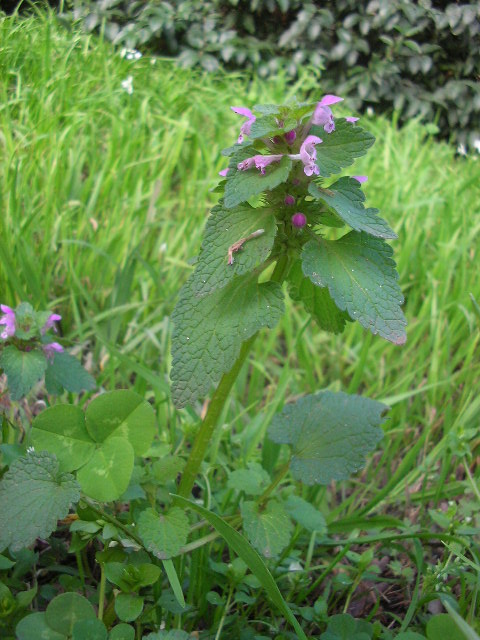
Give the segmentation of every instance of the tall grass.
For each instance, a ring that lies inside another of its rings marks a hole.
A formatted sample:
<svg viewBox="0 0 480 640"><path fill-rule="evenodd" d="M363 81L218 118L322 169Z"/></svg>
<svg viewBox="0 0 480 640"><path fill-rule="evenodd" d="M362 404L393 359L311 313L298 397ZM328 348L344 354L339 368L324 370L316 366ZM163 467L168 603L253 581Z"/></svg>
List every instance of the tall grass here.
<svg viewBox="0 0 480 640"><path fill-rule="evenodd" d="M321 94L321 83L313 70L294 86L287 86L283 76L266 81L234 75L211 75L178 68L168 59L125 60L107 43L60 28L50 16L25 19L3 18L0 23L0 190L3 198L0 219L0 289L2 302L13 304L25 298L38 307L52 306L64 316L62 329L67 339L80 341L90 353L100 382L106 388L131 384L141 393L156 394L161 425L174 431L177 423L168 395L170 316L178 290L191 269L190 261L199 249L202 227L216 195L211 191L225 162L220 152L236 138L240 122L228 107ZM400 348L369 335L353 323L338 338L319 332L300 309L289 303L286 316L276 331L262 335L237 385L225 422L210 456L211 469L226 456L242 461L255 452L265 433L269 416L291 397L327 386L386 400L393 408L385 428L385 441L362 475L332 493L316 492L319 503L329 503L330 520L393 511L400 519L414 510L416 521L431 526L426 510L474 489L459 464L467 465L478 455L480 323L469 294L479 301L480 159L455 157L455 149L429 135L425 126L414 120L401 129L383 117L361 118L378 139L372 151L355 166L355 173L370 176L366 189L369 205L378 207L400 236L394 245L409 324L407 345ZM132 75L133 95L122 89L122 81Z"/></svg>

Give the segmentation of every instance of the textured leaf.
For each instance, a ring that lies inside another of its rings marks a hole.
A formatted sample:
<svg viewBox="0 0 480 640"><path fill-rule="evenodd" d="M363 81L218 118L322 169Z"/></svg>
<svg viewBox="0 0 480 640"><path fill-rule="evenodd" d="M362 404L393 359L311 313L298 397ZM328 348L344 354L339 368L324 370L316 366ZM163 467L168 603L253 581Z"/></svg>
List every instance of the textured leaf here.
<svg viewBox="0 0 480 640"><path fill-rule="evenodd" d="M182 546L186 543L189 532L189 522L185 512L177 507L173 507L165 514L159 514L150 508L141 512L137 522L138 532L145 545L146 549L161 559L166 559L176 555Z"/></svg>
<svg viewBox="0 0 480 640"><path fill-rule="evenodd" d="M257 284L255 276L238 276L235 282L208 296L199 299L194 297L191 290L191 280L187 281L180 294L180 299L174 311L172 318L175 323L172 340L172 368L171 372L173 400L178 407L182 407L207 394L212 386L218 383L222 375L230 370L238 357L243 342L251 337L262 327L267 326L273 328L284 312L283 293L279 284L271 282Z"/></svg>
<svg viewBox="0 0 480 640"><path fill-rule="evenodd" d="M80 620L75 623L73 630L72 640L107 640L108 634L107 630L102 621L95 618L84 620Z"/></svg>
<svg viewBox="0 0 480 640"><path fill-rule="evenodd" d="M139 395L129 390L118 390L102 394L94 399L88 406L86 412L86 425L89 433L96 442L103 442L111 436L125 438L131 444L136 455L143 455L151 445L155 434L155 414L152 406Z"/></svg>
<svg viewBox="0 0 480 640"><path fill-rule="evenodd" d="M77 393L83 390L90 390L96 387L95 379L86 371L77 358L65 352L55 354L52 362L48 364L46 375L46 383L48 392L57 395L64 389L73 393Z"/></svg>
<svg viewBox="0 0 480 640"><path fill-rule="evenodd" d="M242 491L248 495L255 496L261 495L270 482L270 477L266 470L258 463L254 462L250 462L247 469L239 469L232 472L228 479L228 488Z"/></svg>
<svg viewBox="0 0 480 640"><path fill-rule="evenodd" d="M276 229L275 217L269 208L254 208L247 204L243 204L233 209L226 210L220 205L216 206L212 211L207 223L201 251L192 280L192 290L197 296L201 296L223 287L233 280L236 276L248 273L264 262L269 255L273 245ZM258 237L248 240L239 251L234 253L234 264L228 265L228 251L230 246L260 229L264 229L264 233Z"/></svg>
<svg viewBox="0 0 480 640"><path fill-rule="evenodd" d="M346 312L339 309L333 300L327 288L321 288L313 284L310 279L304 276L302 269L301 261L297 261L292 267L288 275L289 293L293 300L302 302L307 312L310 313L321 329L337 334L343 332L346 322L350 320L350 316Z"/></svg>
<svg viewBox="0 0 480 640"><path fill-rule="evenodd" d="M317 136L321 138L323 142L316 146L317 156L316 163L320 171L320 175L324 177L339 173L342 169L352 164L356 158L364 155L373 144L375 140L374 136L359 126L346 122L345 118L335 119L335 131L329 134L325 133L322 127L313 125L309 133Z"/></svg>
<svg viewBox="0 0 480 640"><path fill-rule="evenodd" d="M78 406L58 404L45 410L34 419L31 434L33 444L38 451L46 451L55 454L62 471L70 472L79 468L91 458L95 449L95 443L87 432L84 412Z"/></svg>
<svg viewBox="0 0 480 640"><path fill-rule="evenodd" d="M306 636L291 610L285 601L276 583L261 557L258 553L239 532L234 529L220 517L216 514L195 503L180 496L175 495L175 500L179 503L197 512L213 526L225 540L230 548L240 557L255 575L267 593L271 600L278 608L293 627L297 635L300 640L307 640Z"/></svg>
<svg viewBox="0 0 480 640"><path fill-rule="evenodd" d="M353 231L336 241L320 239L310 241L304 246L302 254L303 271L316 286L327 287L337 306L343 311L347 310L351 318L359 321L362 326L396 344L403 344L406 339L405 327L406 321L400 306L403 302L403 297L398 284L398 276L392 256L392 249L383 240Z"/></svg>
<svg viewBox="0 0 480 640"><path fill-rule="evenodd" d="M243 502L241 509L244 531L249 540L256 549L266 557L270 558L278 555L289 544L293 528L293 526L281 503L275 500L270 500L267 504L265 508L259 509L258 505L254 502Z"/></svg>
<svg viewBox="0 0 480 640"><path fill-rule="evenodd" d="M361 188L360 184L356 179L348 177L343 177L325 190L321 190L313 181L309 186L309 193L317 199L323 200L327 205L335 210L341 219L353 229L357 231L363 231L373 236L388 239L398 238L394 231L389 227L388 223L378 216L379 210L374 208L365 208L363 204L365 200L365 196ZM334 195L328 195L329 191Z"/></svg>
<svg viewBox="0 0 480 640"><path fill-rule="evenodd" d="M278 162L273 163L265 168L265 174L262 174L256 167L243 171L239 171L230 164L230 168L225 185L224 207L228 209L232 208L254 196L273 189L287 180L292 166L292 162L289 158L285 157ZM238 161L238 154L235 154L234 161ZM256 154L252 150L252 155Z"/></svg>
<svg viewBox="0 0 480 640"><path fill-rule="evenodd" d="M286 405L281 413L275 416L269 429L268 435L274 442L292 445L291 472L294 478L308 485L329 483L333 480L344 480L364 466L366 454L372 451L384 433L379 426L383 421L383 414L389 407L370 399L355 395L348 395L342 392L322 391L314 395L305 396L295 403Z"/></svg>
<svg viewBox="0 0 480 640"><path fill-rule="evenodd" d="M9 392L12 400L18 400L26 395L32 388L43 376L47 367L47 361L42 351L37 350L27 351L21 351L13 345L9 345L5 347L0 355L0 368L2 368L7 376Z"/></svg>
<svg viewBox="0 0 480 640"><path fill-rule="evenodd" d="M169 455L171 456L166 456L160 459L153 464L152 469L154 475L157 481L162 484L176 479L179 473L183 471L186 461L178 456Z"/></svg>
<svg viewBox="0 0 480 640"><path fill-rule="evenodd" d="M318 511L315 507L305 500L298 496L290 495L287 500L285 505L288 513L296 522L309 531L316 531L321 533L325 533L327 529L325 518L322 513Z"/></svg>
<svg viewBox="0 0 480 640"><path fill-rule="evenodd" d="M125 491L129 484L133 469L134 459L134 450L126 439L117 437L110 437L97 448L91 458L77 473L77 477L82 489L87 496L99 501L112 501L118 499Z"/></svg>
<svg viewBox="0 0 480 640"><path fill-rule="evenodd" d="M72 475L59 472L59 465L53 454L44 453L30 453L25 457L14 461L0 483L0 550L8 546L15 551L31 545L38 537L46 538L56 529L57 521L67 515L70 507L80 499L80 488Z"/></svg>

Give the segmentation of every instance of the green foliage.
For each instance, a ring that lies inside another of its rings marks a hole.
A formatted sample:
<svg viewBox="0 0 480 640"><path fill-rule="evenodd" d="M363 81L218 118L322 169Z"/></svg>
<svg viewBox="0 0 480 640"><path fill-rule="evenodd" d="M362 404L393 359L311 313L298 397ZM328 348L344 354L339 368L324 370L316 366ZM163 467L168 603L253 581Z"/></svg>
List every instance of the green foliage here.
<svg viewBox="0 0 480 640"><path fill-rule="evenodd" d="M71 636L74 632L74 630L79 621L94 620L96 616L95 610L89 601L84 597L76 593L69 592L56 596L49 604L45 612L47 625L58 633L60 633L66 636Z"/></svg>
<svg viewBox="0 0 480 640"><path fill-rule="evenodd" d="M246 469L237 469L230 474L227 485L230 488L241 491L250 496L257 496L261 495L268 485L270 481L269 475L261 465L255 462L249 462Z"/></svg>
<svg viewBox="0 0 480 640"><path fill-rule="evenodd" d="M48 393L55 395L60 395L65 390L75 393L78 393L83 390L92 390L96 386L94 378L84 369L79 361L68 353L63 352L54 354L52 361L48 362L45 374L45 382Z"/></svg>
<svg viewBox="0 0 480 640"><path fill-rule="evenodd" d="M88 31L101 29L116 44L146 48L162 55L175 55L182 66L197 65L210 72L222 65L231 69L252 68L262 77L274 76L283 68L293 78L305 67L321 69L326 92L350 96L356 110L369 105L382 111L396 109L404 121L419 115L432 121L439 116L439 126L445 138L451 134L465 142L470 131L470 143L479 136L480 90L474 74L480 63L480 32L478 25L480 10L474 3L464 2L452 3L376 0L361 4L352 0L319 3L296 0L254 0L245 6L225 0L184 0L176 5L142 0L136 3L114 0L106 4L98 0L73 0L74 16L83 19L84 26Z"/></svg>
<svg viewBox="0 0 480 640"><path fill-rule="evenodd" d="M77 503L80 497L79 485L71 474L61 472L57 461L54 455L44 453L28 453L27 457L15 460L0 482L0 550L8 547L14 551L30 545L39 537L47 537L56 529L57 521L66 516L71 506Z"/></svg>
<svg viewBox="0 0 480 640"><path fill-rule="evenodd" d="M43 640L67 640L67 636L54 630L48 625L45 612L37 612L24 617L18 624L16 628L16 635L18 640L38 640L40 637Z"/></svg>
<svg viewBox="0 0 480 640"><path fill-rule="evenodd" d="M176 507L172 507L167 513L157 513L152 509L145 509L140 515L138 521L138 532L146 547L154 556L164 560L176 555L182 546L186 543L189 531L189 524L188 519L184 511Z"/></svg>
<svg viewBox="0 0 480 640"><path fill-rule="evenodd" d="M286 509L291 518L296 522L309 531L316 531L321 534L326 533L327 526L324 516L308 502L299 496L294 495L290 495L285 504Z"/></svg>
<svg viewBox="0 0 480 640"><path fill-rule="evenodd" d="M335 123L335 131L329 134L325 133L322 127L316 126L312 126L310 133L319 137L322 139L322 144L317 147L317 164L320 171L320 176L327 177L333 174L337 174L344 168L351 166L356 158L363 156L374 143L375 139L373 135L358 125L350 123L341 118Z"/></svg>
<svg viewBox="0 0 480 640"><path fill-rule="evenodd" d="M222 375L230 370L239 355L242 343L254 335L262 326L273 328L284 312L283 294L280 285L271 282L258 284L255 276L245 275L237 278L229 285L207 296L195 299L192 289L192 280L188 281L180 293L180 299L172 317L175 327L172 339L172 395L177 406L181 407L191 403L208 392L212 386L218 383ZM225 260L225 269L229 268Z"/></svg>
<svg viewBox="0 0 480 640"><path fill-rule="evenodd" d="M242 504L241 511L243 523L243 528L247 537L253 546L263 555L268 558L278 556L283 549L288 545L293 529L292 524L282 504L276 500L269 500L264 507L260 507L254 502L245 502Z"/></svg>
<svg viewBox="0 0 480 640"><path fill-rule="evenodd" d="M316 394L302 398L295 403L286 405L281 414L275 416L268 433L274 442L292 445L292 455L290 465L292 475L298 480L306 484L327 484L334 480L343 480L364 466L366 453L371 452L383 435L380 425L387 407L381 403L358 396L350 396L341 392L322 391Z"/></svg>
<svg viewBox="0 0 480 640"><path fill-rule="evenodd" d="M3 349L0 355L0 368L4 370L8 378L10 393L13 400L18 400L27 394L31 389L43 376L47 367L47 359L40 350L24 351L19 350L15 345L9 345Z"/></svg>
<svg viewBox="0 0 480 640"><path fill-rule="evenodd" d="M120 621L129 622L136 620L142 612L144 605L144 599L142 596L122 593L115 598L115 611Z"/></svg>
<svg viewBox="0 0 480 640"><path fill-rule="evenodd" d="M357 320L362 326L396 344L403 344L406 339L405 327L406 321L400 306L404 302L398 283L398 275L395 269L395 262L391 259L392 249L383 240L371 237L364 233L352 232L335 241L318 238L309 241L304 247L302 255L302 269L315 286L326 287L339 309L348 312L351 318Z"/></svg>
<svg viewBox="0 0 480 640"><path fill-rule="evenodd" d="M242 155L235 154L229 166L229 171L226 178L224 204L228 210L246 201L251 197L273 189L286 181L289 175L292 165L291 161L286 157L283 158L278 162L273 163L265 169L265 174L257 172L237 170L236 165L245 155L243 152Z"/></svg>

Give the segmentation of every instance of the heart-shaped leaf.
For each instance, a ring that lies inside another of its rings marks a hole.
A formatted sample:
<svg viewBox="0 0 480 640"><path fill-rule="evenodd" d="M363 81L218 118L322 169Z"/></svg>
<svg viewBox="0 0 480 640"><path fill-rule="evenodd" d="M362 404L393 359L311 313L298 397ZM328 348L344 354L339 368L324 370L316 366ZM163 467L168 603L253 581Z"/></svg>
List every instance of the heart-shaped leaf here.
<svg viewBox="0 0 480 640"><path fill-rule="evenodd" d="M106 502L116 500L125 492L129 484L133 469L134 459L134 450L125 438L115 437L110 437L97 448L88 462L77 473L78 480L85 494L93 499Z"/></svg>
<svg viewBox="0 0 480 640"><path fill-rule="evenodd" d="M145 545L146 549L161 559L167 559L176 555L182 546L186 543L189 531L189 524L188 519L184 511L178 507L174 507L164 514L158 514L153 509L149 508L143 511L140 515L137 522L138 532Z"/></svg>
<svg viewBox="0 0 480 640"><path fill-rule="evenodd" d="M245 502L242 504L241 511L243 522L243 528L248 538L254 547L261 553L268 558L277 556L288 544L293 530L293 526L282 504L275 500L270 500L264 508L259 508L256 502Z"/></svg>
<svg viewBox="0 0 480 640"><path fill-rule="evenodd" d="M28 351L22 351L12 344L5 347L0 355L0 368L4 370L8 380L9 393L12 400L18 400L26 395L32 388L43 376L47 367L47 361L45 356L42 351L35 349Z"/></svg>

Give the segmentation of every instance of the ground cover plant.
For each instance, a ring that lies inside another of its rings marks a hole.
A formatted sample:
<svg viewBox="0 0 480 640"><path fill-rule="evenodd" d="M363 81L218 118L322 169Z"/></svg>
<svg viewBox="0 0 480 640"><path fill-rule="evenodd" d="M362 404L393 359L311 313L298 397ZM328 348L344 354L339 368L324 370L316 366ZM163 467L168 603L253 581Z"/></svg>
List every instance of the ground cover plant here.
<svg viewBox="0 0 480 640"><path fill-rule="evenodd" d="M185 524L176 505L172 505L181 558L170 564L141 552L137 529L146 502L167 504L187 457L186 443L193 442L204 406L176 410L169 388L171 320L179 286L193 269L187 260L199 252L204 221L220 195L210 191L228 159L220 153L227 139L237 139L239 123L229 104L280 103L311 88L318 82L307 78L288 89L281 77L266 86L234 76L210 78L176 70L168 61L127 60L98 40L63 32L50 18L2 21L2 128L3 161L0 169L4 202L0 270L2 301L13 309L22 299L63 316L55 339L81 357L107 395L62 398L69 410L37 388L30 401L12 404L3 396L2 471L6 482L20 465L29 465L49 436L45 426L52 411L68 411L75 424L89 424L88 459L67 471L45 453L43 462L52 474L77 472L77 482L104 468L101 460L138 453L128 488L120 485L128 474L110 474L112 491L126 490L113 509L99 505L116 494L96 493L107 485L93 481L73 518L64 518L57 533L27 549L6 551L2 559L2 634L29 633L29 624L45 624L42 633L68 635L79 617L75 637L103 636L102 618L113 638L147 635L163 621L167 628L152 637L183 637L191 631L206 637L291 637L287 611L271 607L256 578L202 519L184 545L179 532ZM356 162L355 171L370 178L363 188L399 234L397 255L410 336L404 347L390 346L349 322L341 337L319 332L294 300L286 298L286 316L253 349L228 401L198 478L198 507L227 517L230 526L239 527L238 507L262 496L285 451L264 437L273 417L294 399L328 386L330 392L361 393L391 406L384 440L359 476L327 487L305 487L296 495L314 508L301 516L293 494L283 496L298 515L290 543L267 563L282 596L307 634L318 637L394 637L409 630L435 640L459 614L475 628L478 575L477 525L478 497L476 461L478 406L474 391L478 378L478 308L468 293L479 299L475 267L478 232L476 219L479 167L473 158L453 160L454 150L434 142L415 121L399 132L394 124L372 119L365 127L377 136L375 151ZM106 450L105 405L110 415L130 404L143 413L144 432L119 430L111 450ZM233 269L242 268L256 243L265 241L265 232L232 253ZM67 508L78 490L62 480ZM341 104L335 107L337 134L343 125ZM243 235L230 241L221 254L227 267L229 250ZM283 478L271 495L289 494ZM244 173L262 179L255 166ZM441 601L454 618L443 616ZM304 172L302 160L289 159ZM41 402L54 406L39 413ZM188 606L181 608L181 590Z"/></svg>

